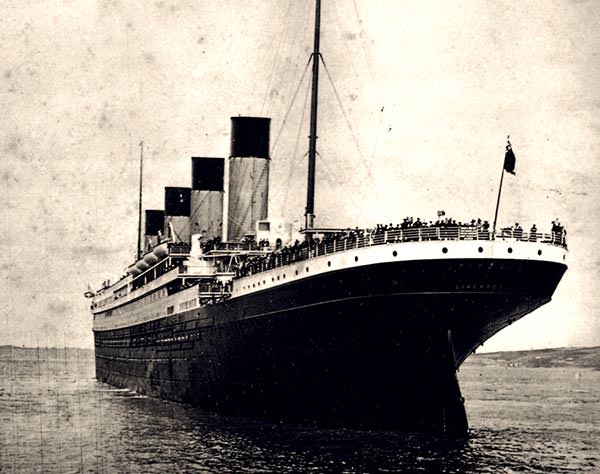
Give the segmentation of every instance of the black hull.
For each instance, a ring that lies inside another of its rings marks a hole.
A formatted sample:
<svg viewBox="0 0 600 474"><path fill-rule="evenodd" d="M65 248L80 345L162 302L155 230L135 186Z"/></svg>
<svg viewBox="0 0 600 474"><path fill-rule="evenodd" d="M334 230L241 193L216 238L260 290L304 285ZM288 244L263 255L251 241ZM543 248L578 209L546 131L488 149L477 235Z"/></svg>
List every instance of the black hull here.
<svg viewBox="0 0 600 474"><path fill-rule="evenodd" d="M566 267L553 262L524 260L458 259L398 262L350 268L304 279L171 317L123 329L95 332L97 379L174 401L187 402L231 413L292 422L412 431L467 434L467 421L455 373L459 365L481 343L507 325L549 301Z"/></svg>

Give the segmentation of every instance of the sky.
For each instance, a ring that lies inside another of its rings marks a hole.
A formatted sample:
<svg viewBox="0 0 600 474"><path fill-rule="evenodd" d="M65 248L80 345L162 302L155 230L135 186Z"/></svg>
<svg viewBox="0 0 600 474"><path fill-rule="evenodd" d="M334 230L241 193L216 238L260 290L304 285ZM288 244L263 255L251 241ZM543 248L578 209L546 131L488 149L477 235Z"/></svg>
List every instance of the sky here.
<svg viewBox="0 0 600 474"><path fill-rule="evenodd" d="M93 341L89 302L82 297L87 287L118 276L132 262L136 246L139 141L145 141L144 208L162 208L164 186L190 186L191 156L229 156L230 117L240 115L272 117L270 217L302 218L305 203L309 81L303 73L312 48L313 2L293 0L166 0L138 2L115 0L19 0L0 4L2 59L0 66L0 180L0 220L4 234L0 242L0 344L92 347ZM595 1L467 1L323 0L321 50L327 69L321 69L316 211L317 226L369 227L378 223L401 222L407 215L433 221L439 209L460 221L493 218L506 138L509 134L517 159L516 176L505 176L498 225L520 224L527 230L533 224L547 232L551 221L558 217L569 233L569 268L550 303L485 342L484 350L600 345L600 238L595 232L600 213L600 89L596 86L600 63L600 3Z"/></svg>

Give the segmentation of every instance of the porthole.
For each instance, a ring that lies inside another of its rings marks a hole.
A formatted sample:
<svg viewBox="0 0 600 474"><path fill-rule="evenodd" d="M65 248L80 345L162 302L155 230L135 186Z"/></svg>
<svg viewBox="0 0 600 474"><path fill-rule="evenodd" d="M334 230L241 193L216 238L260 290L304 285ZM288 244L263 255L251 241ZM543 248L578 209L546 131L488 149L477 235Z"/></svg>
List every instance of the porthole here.
<svg viewBox="0 0 600 474"><path fill-rule="evenodd" d="M539 257L540 256L542 255L542 251L540 248L537 253Z"/></svg>
<svg viewBox="0 0 600 474"><path fill-rule="evenodd" d="M285 279L286 278L286 274L283 274L283 279Z"/></svg>
<svg viewBox="0 0 600 474"><path fill-rule="evenodd" d="M354 262L358 262L358 256L355 256L354 260L356 261Z"/></svg>
<svg viewBox="0 0 600 474"><path fill-rule="evenodd" d="M298 275L298 270L295 270L295 275Z"/></svg>
<svg viewBox="0 0 600 474"><path fill-rule="evenodd" d="M280 280L280 276L278 274L277 276L277 280L279 281Z"/></svg>
<svg viewBox="0 0 600 474"><path fill-rule="evenodd" d="M444 248L443 246L442 251L445 255L448 251L449 250L445 247Z"/></svg>
<svg viewBox="0 0 600 474"><path fill-rule="evenodd" d="M274 276L273 278L272 276L272 282L276 281L275 280Z"/></svg>
<svg viewBox="0 0 600 474"><path fill-rule="evenodd" d="M328 267L331 267L331 261L328 261Z"/></svg>
<svg viewBox="0 0 600 474"><path fill-rule="evenodd" d="M508 253L512 253L513 251L513 250L510 246L508 249Z"/></svg>
<svg viewBox="0 0 600 474"><path fill-rule="evenodd" d="M478 250L479 253L482 253L483 252L483 248L481 247L479 247Z"/></svg>
<svg viewBox="0 0 600 474"><path fill-rule="evenodd" d="M392 253L393 257L397 257L397 252L395 249Z"/></svg>
<svg viewBox="0 0 600 474"><path fill-rule="evenodd" d="M263 285L267 284L266 283L265 279L264 281L263 279Z"/></svg>
<svg viewBox="0 0 600 474"><path fill-rule="evenodd" d="M306 267L306 272L309 272L309 267Z"/></svg>
<svg viewBox="0 0 600 474"><path fill-rule="evenodd" d="M563 260L566 260L566 254L563 255Z"/></svg>

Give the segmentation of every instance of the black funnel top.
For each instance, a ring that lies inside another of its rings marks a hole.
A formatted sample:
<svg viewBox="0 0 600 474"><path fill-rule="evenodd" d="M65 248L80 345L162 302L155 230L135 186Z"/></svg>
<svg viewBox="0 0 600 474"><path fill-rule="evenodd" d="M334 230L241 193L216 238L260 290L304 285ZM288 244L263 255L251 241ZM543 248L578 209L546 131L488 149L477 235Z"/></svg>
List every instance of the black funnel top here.
<svg viewBox="0 0 600 474"><path fill-rule="evenodd" d="M182 187L165 187L165 215L170 216L190 216L190 203L191 189Z"/></svg>
<svg viewBox="0 0 600 474"><path fill-rule="evenodd" d="M192 190L219 191L223 191L224 175L224 158L192 157Z"/></svg>
<svg viewBox="0 0 600 474"><path fill-rule="evenodd" d="M231 133L231 157L250 157L269 158L270 136L270 118L250 117L231 117L232 126Z"/></svg>
<svg viewBox="0 0 600 474"><path fill-rule="evenodd" d="M145 235L149 235L154 236L158 235L158 232L163 230L164 216L165 214L163 210L145 210Z"/></svg>

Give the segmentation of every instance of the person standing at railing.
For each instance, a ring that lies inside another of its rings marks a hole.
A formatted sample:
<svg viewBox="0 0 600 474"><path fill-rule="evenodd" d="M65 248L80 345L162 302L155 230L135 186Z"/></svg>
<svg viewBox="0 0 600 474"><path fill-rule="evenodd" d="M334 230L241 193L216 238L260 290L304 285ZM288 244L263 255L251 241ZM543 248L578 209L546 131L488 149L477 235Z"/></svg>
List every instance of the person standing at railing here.
<svg viewBox="0 0 600 474"><path fill-rule="evenodd" d="M537 240L537 228L535 224L534 223L530 230L529 237L529 241L534 242L538 241Z"/></svg>
<svg viewBox="0 0 600 474"><path fill-rule="evenodd" d="M521 240L523 235L523 230L519 223L515 223L513 234L514 238L518 240Z"/></svg>
<svg viewBox="0 0 600 474"><path fill-rule="evenodd" d="M552 221L552 239L555 244L565 245L567 237L567 232L565 228L561 225L557 218L556 222Z"/></svg>
<svg viewBox="0 0 600 474"><path fill-rule="evenodd" d="M479 228L478 234L479 240L489 240L489 223L488 221L484 221Z"/></svg>
<svg viewBox="0 0 600 474"><path fill-rule="evenodd" d="M561 239L561 232L560 225L558 219L554 220L556 221L552 221L552 226L551 230L552 234L552 243L560 243Z"/></svg>

